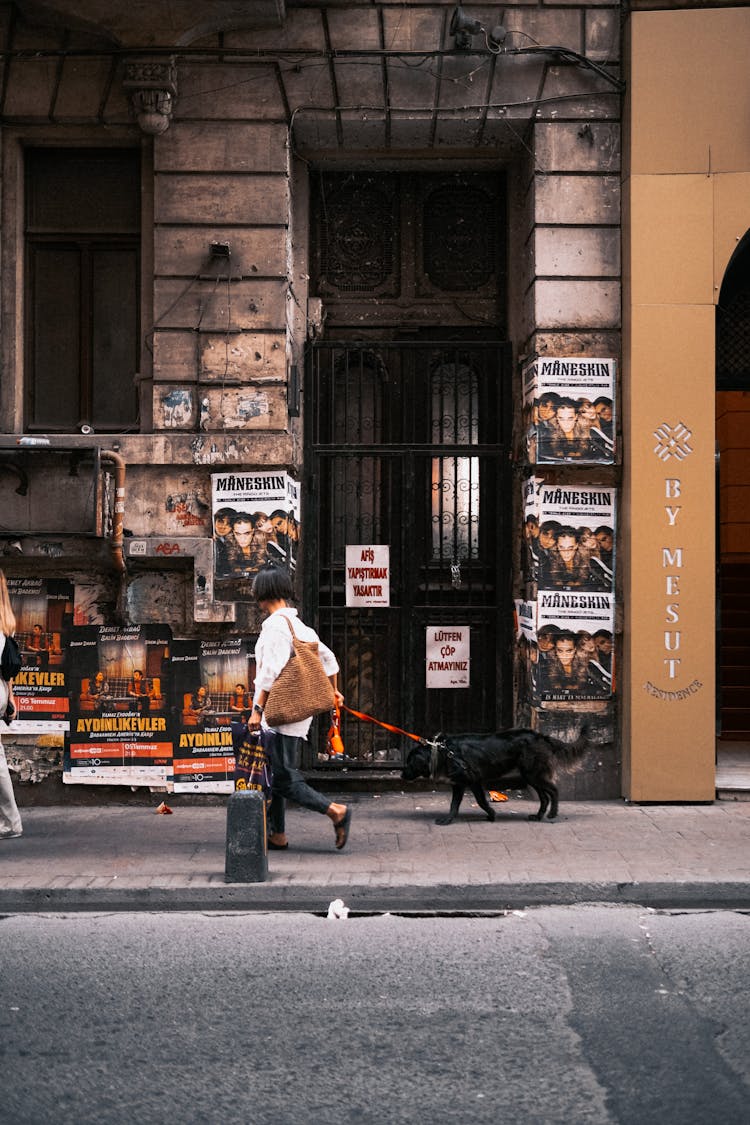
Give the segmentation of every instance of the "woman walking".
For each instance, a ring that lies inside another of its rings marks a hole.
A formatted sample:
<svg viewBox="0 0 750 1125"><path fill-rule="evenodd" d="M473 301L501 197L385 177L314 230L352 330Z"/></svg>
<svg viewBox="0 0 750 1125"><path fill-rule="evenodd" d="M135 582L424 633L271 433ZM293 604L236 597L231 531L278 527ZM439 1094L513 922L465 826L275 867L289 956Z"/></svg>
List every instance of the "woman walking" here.
<svg viewBox="0 0 750 1125"><path fill-rule="evenodd" d="M0 839L16 838L22 836L22 823L15 799L11 780L4 749L0 740ZM7 638L15 633L16 621L11 605L6 580L4 574L0 569L0 658ZM13 693L12 683L5 680L0 675L0 716L5 716L9 703L15 707Z"/></svg>
<svg viewBox="0 0 750 1125"><path fill-rule="evenodd" d="M288 798L308 809L324 814L334 823L336 849L343 849L347 842L352 810L345 804L331 803L305 782L299 769L302 744L309 732L312 716L297 722L270 727L263 719L263 709L273 684L293 654L293 648L290 626L299 640L318 643L318 650L323 668L333 687L339 706L344 700L337 687L338 663L330 649L321 642L315 631L303 623L289 603L293 595L292 584L287 571L265 566L255 576L252 589L257 605L267 616L262 626L255 653L256 669L253 708L248 724L249 731L258 730L262 725L267 737L266 746L273 770L273 787L269 813L269 848L277 850L289 847L285 831L285 802Z"/></svg>

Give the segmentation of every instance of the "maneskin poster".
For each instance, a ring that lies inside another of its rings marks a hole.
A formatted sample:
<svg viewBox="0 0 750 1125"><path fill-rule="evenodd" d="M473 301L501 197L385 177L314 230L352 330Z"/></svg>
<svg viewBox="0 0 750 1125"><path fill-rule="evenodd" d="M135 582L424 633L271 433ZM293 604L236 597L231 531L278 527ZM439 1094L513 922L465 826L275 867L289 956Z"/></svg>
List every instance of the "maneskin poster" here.
<svg viewBox="0 0 750 1125"><path fill-rule="evenodd" d="M611 464L615 458L616 362L610 358L537 356L529 360L523 367L524 417L528 459L538 464L591 463Z"/></svg>
<svg viewBox="0 0 750 1125"><path fill-rule="evenodd" d="M69 712L66 638L73 620L74 586L65 579L16 578L7 579L11 603L16 619L16 637L22 654L23 668L13 682L18 714L8 729L13 734L65 732L68 728Z"/></svg>
<svg viewBox="0 0 750 1125"><path fill-rule="evenodd" d="M516 601L517 642L520 664L524 672L528 699L533 703L600 700L610 698L614 691L614 595L610 593L568 593L547 592L540 594L540 602Z"/></svg>
<svg viewBox="0 0 750 1125"><path fill-rule="evenodd" d="M593 482L560 485L540 477L532 477L524 483L524 564L526 580L535 582L541 590L570 589L614 591L616 490L612 486Z"/></svg>
<svg viewBox="0 0 750 1125"><path fill-rule="evenodd" d="M169 714L171 631L167 625L134 625L125 627L107 626L83 626L71 631L68 643L68 665L70 689L70 728L66 738L63 780L68 783L163 786L172 774L172 742Z"/></svg>
<svg viewBox="0 0 750 1125"><path fill-rule="evenodd" d="M252 579L261 567L272 564L284 567L291 572L295 571L299 545L300 503L300 484L284 471L240 471L212 474L212 506L215 571L214 592L217 600L234 601L251 601Z"/></svg>
<svg viewBox="0 0 750 1125"><path fill-rule="evenodd" d="M175 641L172 647L172 666L174 755L172 776L174 792L230 793L234 790L234 756L231 725L250 713L255 672L253 651L242 638L229 638L223 641L207 640Z"/></svg>

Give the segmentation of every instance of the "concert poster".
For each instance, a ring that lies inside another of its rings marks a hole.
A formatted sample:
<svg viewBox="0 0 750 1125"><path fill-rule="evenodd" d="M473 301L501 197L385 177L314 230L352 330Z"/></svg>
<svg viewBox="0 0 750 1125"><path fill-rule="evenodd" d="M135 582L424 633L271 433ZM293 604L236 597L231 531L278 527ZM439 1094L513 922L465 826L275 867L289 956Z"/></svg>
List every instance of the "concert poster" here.
<svg viewBox="0 0 750 1125"><path fill-rule="evenodd" d="M234 791L234 757L232 727L247 719L250 713L255 671L254 648L241 638L230 638L223 640L187 640L173 642L172 658L174 755L172 781L175 792L228 793Z"/></svg>
<svg viewBox="0 0 750 1125"><path fill-rule="evenodd" d="M7 582L11 603L16 619L16 636L24 665L13 683L18 714L6 731L19 734L41 733L61 733L68 729L69 713L66 639L73 619L74 586L66 579L53 579L8 577Z"/></svg>
<svg viewBox="0 0 750 1125"><path fill-rule="evenodd" d="M170 627L159 625L83 626L71 631L68 643L70 690L70 729L66 737L63 779L66 783L165 786L172 774L172 736L170 728L170 657L172 640Z"/></svg>

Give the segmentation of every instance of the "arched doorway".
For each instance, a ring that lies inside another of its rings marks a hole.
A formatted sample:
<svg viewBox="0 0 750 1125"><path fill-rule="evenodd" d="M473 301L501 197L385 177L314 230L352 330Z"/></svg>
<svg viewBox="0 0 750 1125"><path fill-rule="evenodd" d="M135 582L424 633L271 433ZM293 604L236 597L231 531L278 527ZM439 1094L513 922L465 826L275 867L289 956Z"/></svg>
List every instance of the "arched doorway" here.
<svg viewBox="0 0 750 1125"><path fill-rule="evenodd" d="M717 503L718 634L717 639L717 789L750 790L750 231L742 239L730 261L723 280L716 315L716 433L718 460Z"/></svg>

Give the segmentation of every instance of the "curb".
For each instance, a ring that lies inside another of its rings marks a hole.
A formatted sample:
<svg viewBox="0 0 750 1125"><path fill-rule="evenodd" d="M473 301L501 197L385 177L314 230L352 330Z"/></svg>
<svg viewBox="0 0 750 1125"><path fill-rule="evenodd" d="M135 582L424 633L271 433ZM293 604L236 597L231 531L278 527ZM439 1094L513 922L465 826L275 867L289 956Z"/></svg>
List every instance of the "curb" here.
<svg viewBox="0 0 750 1125"><path fill-rule="evenodd" d="M750 882L621 883L557 882L549 883L470 885L417 885L394 887L315 885L274 887L266 884L216 884L181 887L82 888L72 887L3 889L0 893L0 914L76 912L125 912L212 911L325 913L331 900L341 896L352 914L413 913L468 914L476 912L498 912L542 906L564 906L588 904L636 905L656 909L679 910L725 910L750 911Z"/></svg>

